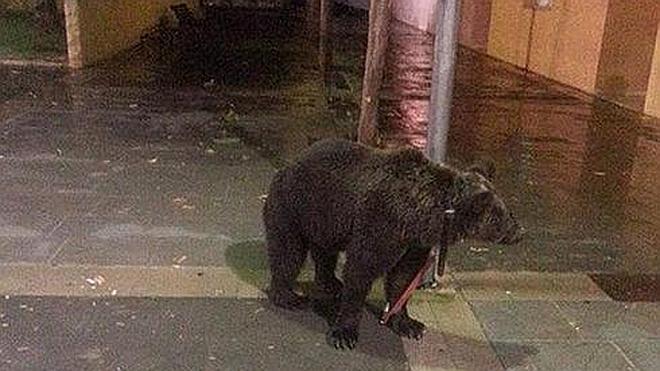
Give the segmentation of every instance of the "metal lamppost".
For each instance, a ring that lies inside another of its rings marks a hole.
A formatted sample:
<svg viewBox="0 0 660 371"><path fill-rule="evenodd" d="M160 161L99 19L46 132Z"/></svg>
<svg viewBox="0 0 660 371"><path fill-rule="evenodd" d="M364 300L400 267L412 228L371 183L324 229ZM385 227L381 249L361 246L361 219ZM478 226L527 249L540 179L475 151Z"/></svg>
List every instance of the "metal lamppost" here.
<svg viewBox="0 0 660 371"><path fill-rule="evenodd" d="M438 0L435 32L434 53L428 129L427 130L427 141L426 154L434 162L440 163L445 162L447 142L447 136L450 122L452 97L457 47L457 37L459 21L460 0ZM436 262L434 267L427 272L422 281L422 286L431 287L437 283L436 275L441 276L444 272L445 259L447 246L435 246Z"/></svg>

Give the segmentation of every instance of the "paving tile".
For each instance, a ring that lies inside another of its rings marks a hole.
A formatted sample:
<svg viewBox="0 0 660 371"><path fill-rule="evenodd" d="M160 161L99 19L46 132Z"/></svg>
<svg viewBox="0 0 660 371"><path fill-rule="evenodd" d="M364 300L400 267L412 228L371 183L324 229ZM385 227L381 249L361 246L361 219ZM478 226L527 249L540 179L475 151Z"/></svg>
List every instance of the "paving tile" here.
<svg viewBox="0 0 660 371"><path fill-rule="evenodd" d="M239 240L254 238L263 235L263 226L261 216L263 202L257 193L229 200L221 195L217 196L201 195L182 192L171 195L150 195L139 197L130 196L116 197L97 197L93 200L86 201L90 204L87 210L76 218L72 218L70 223L82 230L78 234L93 234L112 225L132 224L148 228L163 227L179 227L202 233L224 235L232 239Z"/></svg>
<svg viewBox="0 0 660 371"><path fill-rule="evenodd" d="M565 317L573 326L579 328L579 335L585 339L608 340L635 339L639 340L650 339L660 339L660 303L652 303L589 302L559 302L558 306Z"/></svg>
<svg viewBox="0 0 660 371"><path fill-rule="evenodd" d="M225 265L224 253L230 242L224 239L175 228L146 228L130 225L120 225L106 231L109 235L69 239L60 246L56 254L49 259L52 264L61 264L138 265L151 266L188 265L221 266Z"/></svg>
<svg viewBox="0 0 660 371"><path fill-rule="evenodd" d="M653 371L657 370L660 364L660 340L636 341L617 341L613 342L628 358L638 369L645 371Z"/></svg>
<svg viewBox="0 0 660 371"><path fill-rule="evenodd" d="M32 231L29 231L17 229L12 232L19 233L31 234L25 237L0 238L0 263L4 264L13 263L45 263L58 251L64 242L61 238L53 238L47 234L39 234L31 235ZM3 233L11 232L3 228Z"/></svg>
<svg viewBox="0 0 660 371"><path fill-rule="evenodd" d="M258 288L245 282L229 268L174 266L160 267L130 266L73 265L55 266L44 264L0 264L0 294L15 296L41 296L104 297L224 297L265 298L265 293Z"/></svg>
<svg viewBox="0 0 660 371"><path fill-rule="evenodd" d="M552 302L536 301L471 301L470 303L477 318L482 325L487 336L492 341L510 341L514 340L531 341L537 340L550 341L563 341L576 338L577 332L567 323L562 314Z"/></svg>
<svg viewBox="0 0 660 371"><path fill-rule="evenodd" d="M617 349L608 343L553 342L497 342L493 343L495 349L507 370L544 370L553 371L557 370L568 371L584 371L588 370L599 371L613 370L611 371L636 370Z"/></svg>
<svg viewBox="0 0 660 371"><path fill-rule="evenodd" d="M627 301L632 302L637 301L660 302L660 274L591 274L590 276L595 283L610 296L615 300L620 301Z"/></svg>
<svg viewBox="0 0 660 371"><path fill-rule="evenodd" d="M0 207L0 226L20 226L26 228L35 230L41 233L49 233L57 226L67 219L75 215L84 207L80 202L84 199L78 195L66 194L42 194L14 193L0 189L0 200L2 200Z"/></svg>
<svg viewBox="0 0 660 371"><path fill-rule="evenodd" d="M64 159L59 155L58 148L52 148L47 151L41 150L22 157L13 157L7 154L0 162L0 166L3 176L0 180L0 186L3 192L17 194L24 193L59 194L92 193L98 180L88 175L96 172L96 167L94 163L82 160L70 160Z"/></svg>
<svg viewBox="0 0 660 371"><path fill-rule="evenodd" d="M0 210L0 263L34 263L47 261L60 247L66 240L66 233L62 228L68 217L76 213L76 197L69 195L54 195L50 196L38 195L13 195L6 197L3 193L0 197L3 201Z"/></svg>
<svg viewBox="0 0 660 371"><path fill-rule="evenodd" d="M411 366L413 370L461 369L468 370L496 370L501 369L501 365L468 304L459 295L448 295L421 300L415 298L409 306L411 316L427 324L427 330L422 343L404 341ZM424 292L423 297L431 295Z"/></svg>
<svg viewBox="0 0 660 371"><path fill-rule="evenodd" d="M360 342L355 350L342 352L329 347L325 342L326 325L324 320L309 312L293 312L274 309L263 300L177 298L179 299L23 297L12 297L8 300L0 299L1 322L8 325L0 328L0 345L2 368L17 369L104 369L179 370L226 369L236 370L275 369L298 370L329 369L354 370L405 370L409 369L401 340L386 328L379 325L373 316L365 316L361 329Z"/></svg>
<svg viewBox="0 0 660 371"><path fill-rule="evenodd" d="M486 271L482 272L458 272L452 273L455 284L468 300L607 300L611 299L585 274L541 272L507 272Z"/></svg>

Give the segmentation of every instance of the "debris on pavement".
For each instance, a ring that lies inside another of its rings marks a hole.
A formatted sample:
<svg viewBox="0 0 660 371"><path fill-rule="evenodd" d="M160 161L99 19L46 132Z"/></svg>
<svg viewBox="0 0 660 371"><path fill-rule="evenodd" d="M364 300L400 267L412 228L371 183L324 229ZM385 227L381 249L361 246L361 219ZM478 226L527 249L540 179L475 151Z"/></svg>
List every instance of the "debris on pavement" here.
<svg viewBox="0 0 660 371"><path fill-rule="evenodd" d="M97 286L101 286L102 285L106 282L105 278L101 275L98 275L91 278L87 278L86 277L85 282L90 285L92 289L96 289Z"/></svg>
<svg viewBox="0 0 660 371"><path fill-rule="evenodd" d="M226 145L233 144L240 144L241 142L240 138L232 137L226 137L228 138L224 138L218 139L220 138L215 138L211 141L216 144Z"/></svg>
<svg viewBox="0 0 660 371"><path fill-rule="evenodd" d="M488 252L489 250L489 248L487 247L471 247L470 246L469 251L477 253L481 253Z"/></svg>

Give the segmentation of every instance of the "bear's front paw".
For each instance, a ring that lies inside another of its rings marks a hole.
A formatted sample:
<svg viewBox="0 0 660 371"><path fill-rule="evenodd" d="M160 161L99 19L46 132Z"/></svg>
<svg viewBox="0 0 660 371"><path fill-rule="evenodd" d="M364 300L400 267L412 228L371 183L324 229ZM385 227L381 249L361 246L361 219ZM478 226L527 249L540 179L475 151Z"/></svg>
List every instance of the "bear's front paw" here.
<svg viewBox="0 0 660 371"><path fill-rule="evenodd" d="M412 339L419 340L422 338L425 331L425 325L422 323L413 319L406 314L397 314L392 317L389 322L389 327L396 333L400 336L405 336Z"/></svg>
<svg viewBox="0 0 660 371"><path fill-rule="evenodd" d="M337 349L352 349L356 346L358 338L358 328L353 326L345 326L333 325L328 331L326 335L326 339L329 345L333 346Z"/></svg>

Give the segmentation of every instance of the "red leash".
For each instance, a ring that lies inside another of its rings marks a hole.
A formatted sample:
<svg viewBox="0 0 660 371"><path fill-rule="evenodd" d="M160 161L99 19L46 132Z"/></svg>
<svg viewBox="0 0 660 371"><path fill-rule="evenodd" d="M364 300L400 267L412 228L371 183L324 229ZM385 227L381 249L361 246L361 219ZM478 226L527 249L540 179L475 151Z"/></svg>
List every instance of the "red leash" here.
<svg viewBox="0 0 660 371"><path fill-rule="evenodd" d="M392 307L390 307L390 302L387 303L380 320L380 323L384 325L388 322L391 317L401 311L403 307L412 295L413 291L416 290L425 273L429 270L434 263L436 257L439 253L437 247L434 247L431 251L425 263L401 295L396 301Z"/></svg>

